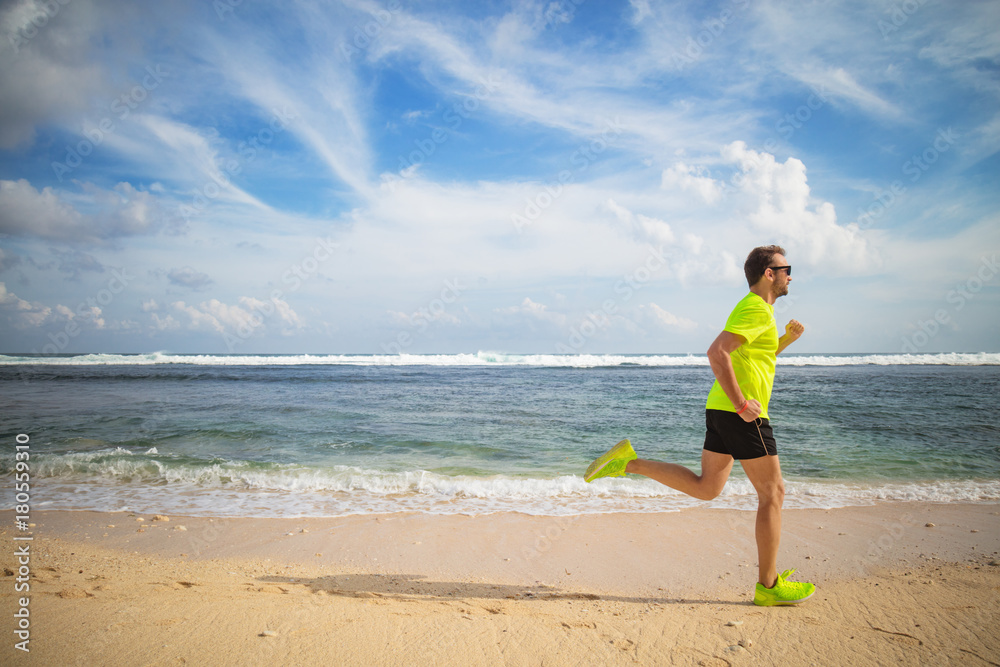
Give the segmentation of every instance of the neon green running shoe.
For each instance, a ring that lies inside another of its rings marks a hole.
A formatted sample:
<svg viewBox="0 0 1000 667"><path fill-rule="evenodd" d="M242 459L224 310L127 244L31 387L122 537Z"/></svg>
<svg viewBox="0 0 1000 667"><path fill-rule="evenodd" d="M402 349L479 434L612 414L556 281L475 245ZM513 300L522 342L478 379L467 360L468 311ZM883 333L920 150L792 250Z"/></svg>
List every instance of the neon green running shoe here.
<svg viewBox="0 0 1000 667"><path fill-rule="evenodd" d="M766 588L761 584L757 582L753 601L755 605L762 606L791 605L800 603L811 597L815 592L815 587L813 583L786 581L794 573L796 569L789 569L778 575L775 585L771 588Z"/></svg>
<svg viewBox="0 0 1000 667"><path fill-rule="evenodd" d="M623 439L606 453L594 461L587 469L584 476L585 482L590 482L601 477L620 476L625 476L625 468L628 462L638 458L629 440Z"/></svg>

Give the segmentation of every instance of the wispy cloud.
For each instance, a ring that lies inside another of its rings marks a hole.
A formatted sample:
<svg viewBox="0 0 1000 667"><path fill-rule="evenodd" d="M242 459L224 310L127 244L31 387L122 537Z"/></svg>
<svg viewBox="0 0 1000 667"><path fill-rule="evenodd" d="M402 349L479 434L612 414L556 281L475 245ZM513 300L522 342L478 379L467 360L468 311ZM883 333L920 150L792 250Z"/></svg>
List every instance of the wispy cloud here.
<svg viewBox="0 0 1000 667"><path fill-rule="evenodd" d="M610 298L618 307L587 343L607 349L689 346L744 287L741 265L748 249L760 243L783 243L796 267L796 287L829 298L838 284L860 282L884 300L844 317L879 320L883 347L903 315L890 304L910 280L960 280L969 255L995 242L990 230L996 208L994 155L1000 147L995 3L971 2L948 8L925 2L890 34L879 28L888 8L854 1L795 4L773 1L581 3L519 2L506 5L382 3L372 0L274 5L239 4L221 18L208 3L173 2L169 7L73 0L34 37L2 53L0 91L9 102L0 113L0 266L18 294L3 292L4 318L24 348L59 324L60 309L107 290L108 267L135 267L136 279L101 310L101 322L138 347L223 346L223 333L251 326L261 307L281 302L244 343L359 351L426 325L422 344L452 349L485 341L550 350ZM0 32L14 37L46 4L27 0L0 9ZM460 299L430 319L421 314L448 280L464 284ZM928 158L915 182L903 169L949 127L957 139ZM897 200L862 230L855 219L896 182ZM937 253L961 261L915 272L905 257L930 258ZM70 170L53 169L72 151L88 153ZM136 103L125 119L111 110L122 95ZM815 344L842 342L840 329ZM150 69L163 77L144 87Z"/></svg>

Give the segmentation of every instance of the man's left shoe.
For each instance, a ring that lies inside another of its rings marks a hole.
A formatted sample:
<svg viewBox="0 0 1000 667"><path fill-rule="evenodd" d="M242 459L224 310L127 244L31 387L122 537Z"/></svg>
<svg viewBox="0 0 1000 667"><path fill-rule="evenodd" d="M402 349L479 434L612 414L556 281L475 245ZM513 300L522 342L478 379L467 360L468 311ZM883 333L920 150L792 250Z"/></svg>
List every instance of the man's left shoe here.
<svg viewBox="0 0 1000 667"><path fill-rule="evenodd" d="M778 575L775 585L771 588L765 588L761 583L757 582L753 601L754 605L763 606L790 605L800 603L812 596L815 591L814 583L786 581L795 572L794 568L785 571Z"/></svg>
<svg viewBox="0 0 1000 667"><path fill-rule="evenodd" d="M601 477L618 476L624 476L627 463L638 458L628 439L623 439L606 453L594 461L587 469L584 476L585 482L590 482Z"/></svg>

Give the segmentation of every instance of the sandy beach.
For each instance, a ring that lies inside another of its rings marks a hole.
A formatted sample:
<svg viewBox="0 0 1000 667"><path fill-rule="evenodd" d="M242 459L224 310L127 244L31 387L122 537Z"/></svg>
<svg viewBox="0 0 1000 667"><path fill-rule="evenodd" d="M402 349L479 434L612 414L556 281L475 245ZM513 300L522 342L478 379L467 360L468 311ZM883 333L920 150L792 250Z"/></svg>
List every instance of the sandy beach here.
<svg viewBox="0 0 1000 667"><path fill-rule="evenodd" d="M797 578L817 583L817 595L797 608L755 608L751 602L756 573L752 512L704 509L669 513L541 517L510 513L479 516L400 514L300 519L213 519L149 514L43 511L32 514L31 542L13 540L26 534L8 528L0 533L3 547L5 624L2 664L209 665L287 664L436 665L750 665L999 664L1000 655L1000 506L901 503L843 509L785 511L781 566L798 568ZM30 655L16 649L13 613L24 595L30 596ZM30 544L30 592L15 593L18 565L14 550ZM3 512L3 526L13 526L12 512Z"/></svg>

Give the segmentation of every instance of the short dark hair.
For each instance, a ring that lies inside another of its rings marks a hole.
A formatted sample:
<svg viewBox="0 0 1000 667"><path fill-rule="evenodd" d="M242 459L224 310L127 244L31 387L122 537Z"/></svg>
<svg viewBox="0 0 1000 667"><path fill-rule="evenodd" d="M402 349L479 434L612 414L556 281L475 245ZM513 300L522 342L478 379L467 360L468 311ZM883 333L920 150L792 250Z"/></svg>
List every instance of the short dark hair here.
<svg viewBox="0 0 1000 667"><path fill-rule="evenodd" d="M770 265L775 254L785 255L785 250L777 245L755 247L749 254L744 265L744 270L746 278L750 287L753 287L761 278L765 271Z"/></svg>

